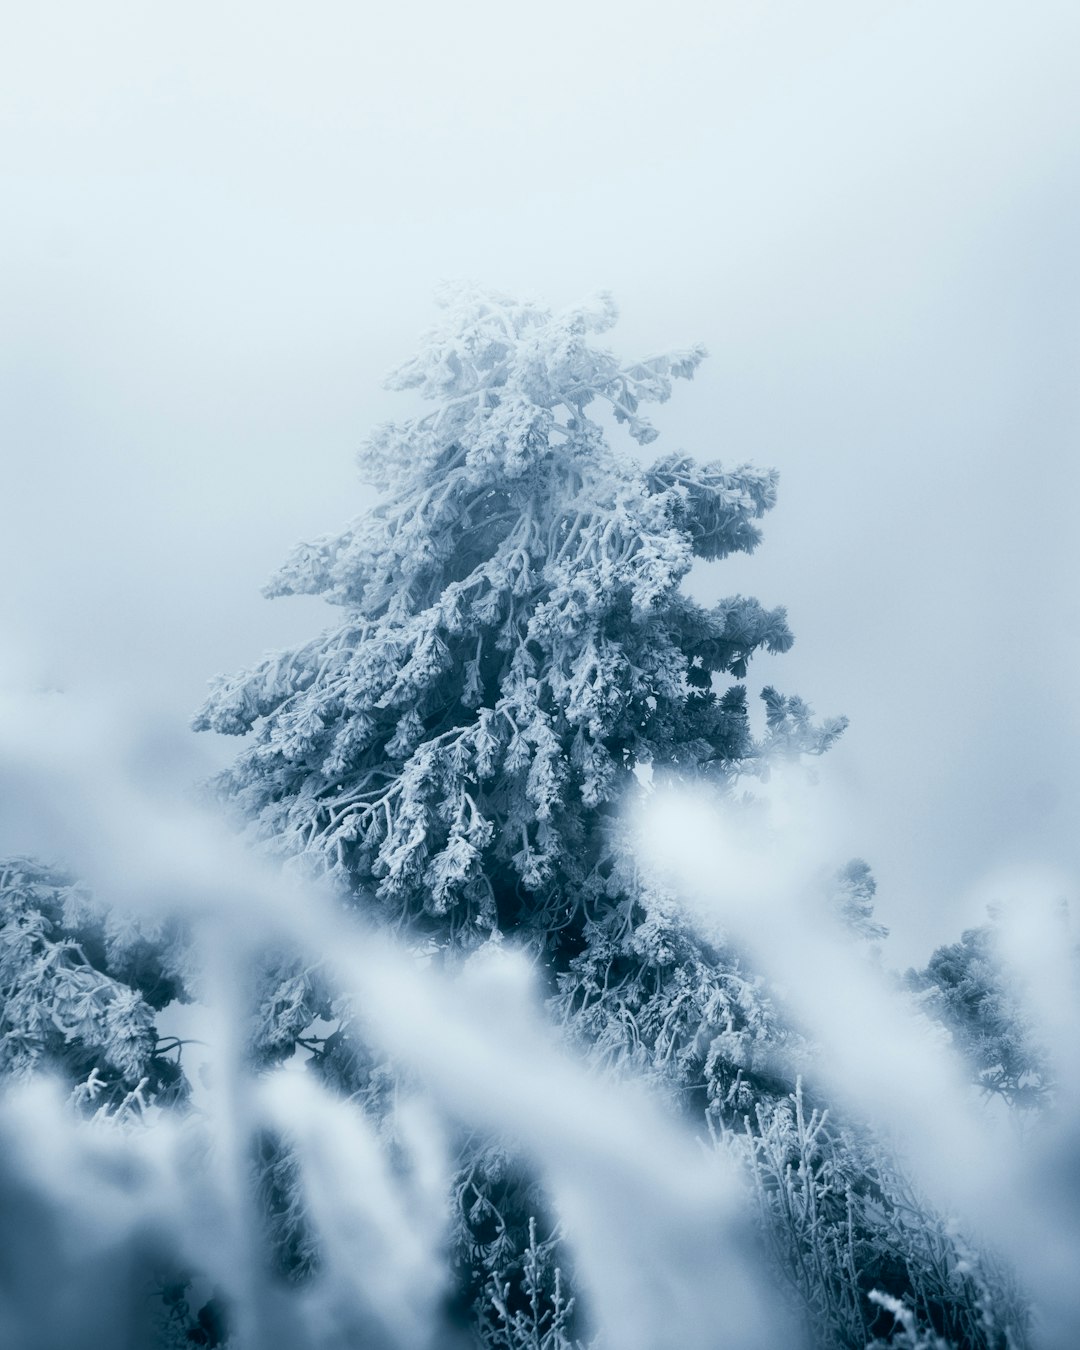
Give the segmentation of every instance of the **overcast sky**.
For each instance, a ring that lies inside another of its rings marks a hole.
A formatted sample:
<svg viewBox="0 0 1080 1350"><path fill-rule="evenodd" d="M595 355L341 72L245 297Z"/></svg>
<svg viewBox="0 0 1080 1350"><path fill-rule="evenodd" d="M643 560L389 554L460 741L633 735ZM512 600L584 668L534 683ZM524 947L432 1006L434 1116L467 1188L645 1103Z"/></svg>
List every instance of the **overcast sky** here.
<svg viewBox="0 0 1080 1350"><path fill-rule="evenodd" d="M820 774L838 804L838 847L872 861L898 961L916 958L975 918L1002 866L1054 866L1068 890L1080 874L1077 680L1080 556L1076 525L1080 331L1080 5L1033 2L589 3L116 4L39 2L10 12L0 42L0 132L5 209L0 214L0 391L4 460L0 563L9 678L123 698L181 727L215 671L234 669L321 626L318 601L263 601L258 589L295 540L334 529L373 500L354 475L352 451L374 422L409 409L378 384L432 319L431 293L441 279L466 278L561 305L610 288L625 316L612 340L630 355L702 340L713 355L657 418L664 448L778 466L782 493L760 553L694 575L702 597L742 590L788 606L797 646L750 672L853 722Z"/></svg>

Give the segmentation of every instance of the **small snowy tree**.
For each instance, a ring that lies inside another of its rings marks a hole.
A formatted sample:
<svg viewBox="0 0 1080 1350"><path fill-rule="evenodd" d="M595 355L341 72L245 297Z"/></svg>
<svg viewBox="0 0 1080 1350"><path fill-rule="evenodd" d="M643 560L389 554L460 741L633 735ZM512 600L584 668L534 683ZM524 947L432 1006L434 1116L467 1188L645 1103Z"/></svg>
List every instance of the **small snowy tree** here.
<svg viewBox="0 0 1080 1350"><path fill-rule="evenodd" d="M957 1048L968 1064L975 1082L985 1094L1002 1098L1012 1108L1032 1110L1046 1106L1052 1095L1053 1084L1047 1052L1039 1043L1022 996L1000 955L1000 931L993 915L990 922L962 933L960 941L937 948L923 971L908 970L905 979L909 988L916 992L924 1009L948 1029Z"/></svg>

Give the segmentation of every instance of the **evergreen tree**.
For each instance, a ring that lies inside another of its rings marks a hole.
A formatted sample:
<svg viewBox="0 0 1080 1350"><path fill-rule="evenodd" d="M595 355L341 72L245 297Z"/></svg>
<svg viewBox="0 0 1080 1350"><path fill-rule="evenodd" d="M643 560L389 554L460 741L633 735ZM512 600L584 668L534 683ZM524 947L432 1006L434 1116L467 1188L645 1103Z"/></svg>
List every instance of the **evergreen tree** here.
<svg viewBox="0 0 1080 1350"><path fill-rule="evenodd" d="M843 731L843 718L816 724L803 701L764 688L764 734L753 735L744 678L755 651L785 652L793 642L784 613L738 595L706 609L679 589L693 562L753 551L776 494L776 472L669 454L646 466L609 444L606 424L621 424L641 446L656 436L641 407L668 399L674 380L693 376L702 348L626 363L593 340L615 322L610 300L561 313L467 290L444 296L445 320L388 383L430 401L431 412L379 428L359 453L361 472L384 493L380 506L341 533L298 548L267 592L320 594L344 614L318 639L217 683L194 725L252 739L216 788L268 846L333 875L351 904L397 929L436 960L449 961L502 934L533 950L567 1034L594 1055L657 1077L725 1135L745 1120L744 1154L756 1180L778 1270L788 1275L822 1344L861 1347L892 1324L887 1309L911 1298L929 1335L942 1331L964 1346L998 1345L988 1276L930 1283L925 1271L951 1268L926 1233L961 1261L938 1219L911 1226L912 1199L856 1134L806 1124L793 1070L802 1043L736 952L707 944L681 920L674 900L639 874L619 809L638 775L689 777L729 790L779 757L821 754ZM567 1347L577 1325L558 1276L542 1193L498 1140L465 1147L456 1189L460 1312L489 1345ZM266 1057L288 1054L317 1014L339 1020L325 1040L304 1036L316 1071L377 1110L393 1070L372 1063L340 1006L309 972L286 966L267 984L259 1047ZM837 910L859 936L884 935L872 918L873 877L858 861L837 876ZM302 1216L280 1241L302 1246Z"/></svg>
<svg viewBox="0 0 1080 1350"><path fill-rule="evenodd" d="M588 341L615 320L610 301L562 315L486 296L464 295L422 352L388 381L436 402L430 414L380 428L360 453L361 468L387 495L381 506L341 534L298 549L270 588L270 594L317 593L345 610L343 621L318 639L218 683L195 725L231 734L253 733L252 743L219 784L277 847L319 858L367 908L440 945L472 946L498 929L534 943L561 966L583 946L586 922L612 908L595 900L617 855L610 842L614 803L636 765L670 766L727 780L769 752L751 736L742 678L753 651L785 651L792 643L784 613L738 596L706 610L678 590L693 561L753 550L761 535L756 522L775 502L776 473L669 455L646 469L616 453L587 409L600 404L642 444L655 438L640 405L668 398L674 378L690 378L703 355L700 348L629 364ZM813 728L801 703L768 692L769 740L817 753L839 734L840 722Z"/></svg>
<svg viewBox="0 0 1080 1350"><path fill-rule="evenodd" d="M722 962L679 924L670 900L641 881L619 827L619 802L639 766L730 784L778 754L820 753L841 733L842 719L815 726L803 702L765 689L766 732L753 737L743 680L754 651L785 652L792 640L784 612L738 595L706 609L679 590L693 562L753 550L761 536L757 522L776 500L776 472L671 454L646 467L610 447L596 407L645 445L657 435L640 408L669 398L674 378L690 378L704 354L700 348L627 363L590 341L615 321L610 300L562 314L469 291L446 297L447 320L388 382L435 402L431 413L378 429L359 454L361 469L387 495L380 506L341 534L299 548L268 590L270 594L315 593L344 608L344 619L321 638L218 683L194 725L253 739L218 785L274 848L303 855L338 877L357 904L447 956L506 933L536 950L564 1012L593 1045L647 1065L670 1064L680 1080L703 1089L706 1060L709 1090L737 1101L747 1078L766 1070L769 1010L735 961ZM310 1016L315 1004L289 975L285 1005ZM268 1039L290 1049L289 1035L267 1028Z"/></svg>
<svg viewBox="0 0 1080 1350"><path fill-rule="evenodd" d="M645 467L608 443L603 419L622 424L640 445L656 437L641 407L668 399L674 379L691 377L704 354L700 348L627 363L594 342L616 319L609 299L563 313L467 291L447 296L445 321L388 383L432 401L432 412L378 429L360 452L361 470L386 495L378 508L339 534L299 548L269 588L269 594L318 593L344 610L342 621L314 641L218 683L194 725L252 739L218 786L273 848L302 856L336 876L353 902L448 959L502 933L533 949L547 974L554 1006L594 1053L632 1062L729 1111L744 1109L781 1081L774 1062L784 1037L756 980L685 930L670 899L640 879L620 827L619 804L637 769L704 776L723 786L766 765L772 754L820 753L841 733L842 719L815 726L804 703L767 689L764 737L752 734L744 680L754 651L785 652L793 641L783 612L739 595L705 609L679 589L694 560L752 551L761 537L758 522L776 499L776 472L670 454ZM500 1159L488 1186L473 1159L464 1240L492 1272L509 1219L492 1198L510 1176ZM288 971L265 1005L285 1010L265 1026L263 1044L287 1053L323 995L301 972ZM355 1090L352 1039L344 1026L320 1048L320 1067ZM517 1213L517 1239L526 1237L528 1213Z"/></svg>

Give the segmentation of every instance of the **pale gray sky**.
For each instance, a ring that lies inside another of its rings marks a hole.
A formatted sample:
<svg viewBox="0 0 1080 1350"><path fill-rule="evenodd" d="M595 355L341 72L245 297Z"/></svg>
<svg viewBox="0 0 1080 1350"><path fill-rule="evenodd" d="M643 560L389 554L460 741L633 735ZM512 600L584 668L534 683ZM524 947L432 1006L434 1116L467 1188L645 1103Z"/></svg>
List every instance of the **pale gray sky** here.
<svg viewBox="0 0 1080 1350"><path fill-rule="evenodd" d="M0 612L16 677L125 697L181 726L210 677L317 629L318 602L263 602L257 589L296 539L335 528L372 499L353 476L352 451L369 426L407 405L377 383L430 321L435 284L460 276L563 304L607 287L624 311L614 341L629 353L704 340L713 357L658 417L664 446L778 466L782 493L760 553L694 578L703 596L740 589L789 607L797 647L750 673L853 720L845 741L820 767L841 805L838 847L865 854L879 872L881 914L895 929L895 960L916 957L978 915L983 880L1004 864L1045 864L1079 875L1076 679L1080 560L1074 517L1080 340L1080 8L1074 4L907 0L884 3L481 3L149 5L41 2L8 15L0 44L0 158L7 206L0 218L0 392L5 471Z"/></svg>

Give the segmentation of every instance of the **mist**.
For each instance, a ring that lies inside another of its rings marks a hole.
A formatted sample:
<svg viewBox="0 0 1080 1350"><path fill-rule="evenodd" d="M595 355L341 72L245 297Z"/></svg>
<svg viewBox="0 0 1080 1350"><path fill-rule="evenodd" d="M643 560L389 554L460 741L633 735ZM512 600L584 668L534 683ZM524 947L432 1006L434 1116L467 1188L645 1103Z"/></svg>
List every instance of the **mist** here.
<svg viewBox="0 0 1080 1350"><path fill-rule="evenodd" d="M1006 1264L1031 1302L1035 1345L1065 1350L1078 1311L1071 1287L1078 1233L1075 919L1080 783L1076 713L1080 310L1080 100L1075 73L1080 16L1071 4L791 3L554 4L525 12L488 3L154 8L53 0L8 15L0 51L0 418L5 513L0 539L1 855L55 862L137 925L189 925L198 997L163 1008L157 1026L183 1044L195 1109L182 1119L136 1100L84 1120L49 1075L5 1089L0 1110L6 1204L0 1338L42 1350L151 1335L140 1288L162 1268L195 1271L190 1312L226 1305L239 1344L457 1346L446 1257L454 1151L469 1132L506 1139L540 1179L572 1259L580 1325L621 1349L797 1346L802 1329L753 1237L753 1187L728 1140L690 1127L648 1073L598 1067L571 1046L545 1003L535 953L493 941L456 972L433 968L402 938L346 922L332 887L239 841L197 791L236 756L234 738L188 730L210 681L338 622L317 596L259 594L296 543L340 530L381 501L354 463L362 438L403 406L381 380L412 353L443 283L468 281L561 310L601 291L615 295L619 359L703 343L710 356L657 416L658 441L639 450L613 422L610 442L627 461L680 453L779 470L779 500L757 549L693 567L685 588L706 606L738 593L787 610L795 646L753 654L746 680L755 735L766 734L758 693L771 685L850 725L805 781L800 770L751 783L767 822L700 782L678 793L645 781L624 808L626 865L654 875L695 942L739 949L815 1049L798 1082L877 1140L941 1220ZM1053 1075L1054 1109L1038 1127L985 1108L958 1047L911 1004L897 977L997 914L1001 963ZM392 1148L357 1103L304 1074L305 1055L261 1074L246 1039L263 967L277 948L303 955L412 1086L395 1106ZM257 1198L243 1180L253 1139L291 1139L324 1262L316 1289L283 1291L266 1276ZM890 929L876 962L848 941L818 893L819 880L856 855L874 868L876 916Z"/></svg>
<svg viewBox="0 0 1080 1350"><path fill-rule="evenodd" d="M204 1092L195 1117L139 1109L140 1127L111 1124L105 1112L78 1123L48 1080L7 1092L0 1111L6 1162L0 1177L6 1214L0 1244L29 1267L0 1298L0 1325L14 1344L95 1347L116 1327L123 1336L154 1334L137 1281L171 1260L217 1273L236 1345L324 1347L365 1342L393 1347L444 1346L450 1333L441 1314L448 1138L454 1126L495 1131L539 1165L581 1268L594 1316L614 1343L627 1347L767 1347L794 1331L748 1248L748 1207L736 1169L722 1154L704 1152L658 1099L634 1081L605 1081L561 1048L540 1007L528 960L492 942L454 980L423 966L379 932L344 921L332 893L264 866L213 818L140 780L122 754L123 733L37 699L6 700L0 712L5 757L4 796L21 801L45 838L123 912L146 921L178 913L191 922L197 958ZM253 1074L243 1061L248 998L262 953L282 942L329 967L333 979L357 1005L366 1034L406 1069L414 1086L395 1108L395 1150L358 1109L286 1065L271 1076ZM284 1130L301 1159L307 1202L328 1256L315 1286L288 1297L266 1277L258 1212L244 1179L250 1142L267 1126ZM57 1305L43 1310L48 1280L65 1291Z"/></svg>
<svg viewBox="0 0 1080 1350"><path fill-rule="evenodd" d="M696 926L732 937L770 977L811 1037L814 1058L807 1077L828 1088L831 1101L869 1121L899 1149L917 1185L961 1226L1009 1254L1039 1298L1040 1333L1049 1345L1068 1344L1080 1313L1069 1273L1080 1249L1080 1215L1073 1186L1061 1178L1071 1170L1080 1075L1075 1029L1080 1009L1075 918L1061 910L1060 880L1034 871L997 879L1010 903L1003 922L1002 949L1052 1057L1059 1094L1058 1113L1025 1138L1018 1137L1014 1123L988 1112L971 1090L961 1061L937 1028L888 980L879 960L868 959L813 888L835 849L834 806L808 786L802 774L772 780L761 795L766 814L751 819L703 793L663 792L636 820L643 862L675 886Z"/></svg>
<svg viewBox="0 0 1080 1350"><path fill-rule="evenodd" d="M2 380L9 516L3 539L3 622L32 679L51 686L123 689L183 722L212 674L311 631L320 620L306 601L261 605L255 594L295 540L335 528L372 502L351 468L354 445L390 408L377 382L427 324L433 287L460 276L563 304L605 286L618 296L627 351L702 340L713 355L664 420L662 445L779 467L782 497L759 553L709 583L788 605L798 644L777 669L758 672L854 722L830 769L847 790L854 850L874 856L882 913L909 960L978 915L972 892L990 867L1031 862L1077 868L1068 822L1080 802L1072 740L1076 548L1068 514L1076 483L1078 116L1072 56L1078 36L1074 7L990 5L714 5L557 7L514 17L491 5L366 7L188 7L176 14L51 2L9 17L4 41L0 151L11 207L4 215Z"/></svg>

